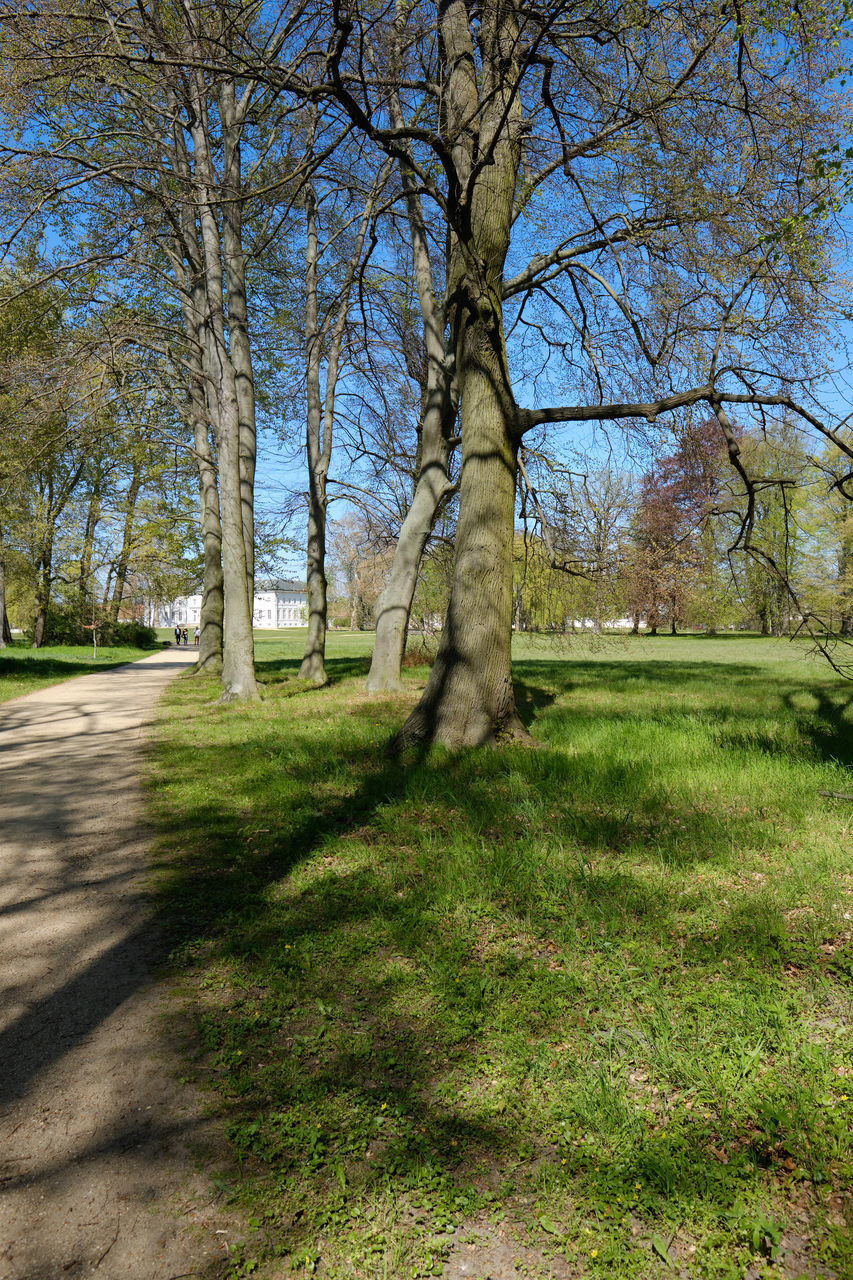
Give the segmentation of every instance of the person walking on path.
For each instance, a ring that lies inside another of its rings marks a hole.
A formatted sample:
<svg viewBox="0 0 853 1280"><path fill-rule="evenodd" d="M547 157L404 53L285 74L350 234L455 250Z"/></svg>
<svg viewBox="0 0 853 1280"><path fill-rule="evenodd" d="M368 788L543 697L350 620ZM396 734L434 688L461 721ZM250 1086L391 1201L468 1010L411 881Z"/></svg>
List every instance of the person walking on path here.
<svg viewBox="0 0 853 1280"><path fill-rule="evenodd" d="M185 1144L212 1141L201 1103L189 1088L178 1084L179 1061L164 1035L166 997L151 975L162 951L151 916L151 891L146 869L148 844L139 779L142 741L162 689L196 657L166 648L136 663L67 681L0 704L0 981L0 1181L0 1280L95 1275L102 1280L164 1280L180 1274L206 1274L221 1254L222 1223Z"/></svg>
<svg viewBox="0 0 853 1280"><path fill-rule="evenodd" d="M174 628L175 640L176 645L180 646L181 640L181 629L180 624L176 624Z"/></svg>
<svg viewBox="0 0 853 1280"><path fill-rule="evenodd" d="M197 649L199 647L200 639L200 627L196 625L194 633L194 645Z"/></svg>

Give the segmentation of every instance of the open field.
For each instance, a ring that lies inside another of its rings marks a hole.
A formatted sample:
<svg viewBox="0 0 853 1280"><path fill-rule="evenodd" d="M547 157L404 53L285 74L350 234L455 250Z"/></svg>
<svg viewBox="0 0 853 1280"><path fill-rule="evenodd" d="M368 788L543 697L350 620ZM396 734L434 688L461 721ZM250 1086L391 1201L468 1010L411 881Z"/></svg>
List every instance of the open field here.
<svg viewBox="0 0 853 1280"><path fill-rule="evenodd" d="M98 647L97 659L93 660L91 646L45 646L34 651L25 640L15 640L13 645L0 650L0 703L75 676L88 674L127 663L150 654L152 650L121 647Z"/></svg>
<svg viewBox="0 0 853 1280"><path fill-rule="evenodd" d="M467 1276L771 1277L853 1276L851 1233L853 802L820 795L822 790L853 794L853 689L790 644L745 637L518 641L517 701L543 747L393 761L382 752L427 673L410 668L411 695L370 701L362 691L370 636L331 635L330 688L305 692L295 679L302 634L257 634L265 701L252 708L213 705L213 685L182 678L167 694L153 751L151 805L159 836L160 888L178 1002L194 1029L196 1049L186 1068L225 1117L234 1161L211 1190L245 1213L245 1239L230 1239L227 1275L359 1277Z"/></svg>

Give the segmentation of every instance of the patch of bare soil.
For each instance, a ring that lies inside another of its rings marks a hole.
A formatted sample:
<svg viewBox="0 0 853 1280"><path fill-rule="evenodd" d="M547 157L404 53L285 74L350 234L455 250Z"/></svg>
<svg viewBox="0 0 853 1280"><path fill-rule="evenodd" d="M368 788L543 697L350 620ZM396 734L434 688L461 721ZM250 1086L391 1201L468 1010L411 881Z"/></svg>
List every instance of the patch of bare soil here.
<svg viewBox="0 0 853 1280"><path fill-rule="evenodd" d="M500 1223L489 1222L484 1215L457 1232L453 1247L444 1267L444 1280L534 1280L570 1280L583 1273L558 1256L547 1256L526 1239L527 1234L522 1222L514 1223L509 1218Z"/></svg>
<svg viewBox="0 0 853 1280"><path fill-rule="evenodd" d="M226 1258L229 1230L200 1152L217 1148L216 1135L194 1092L177 1082L180 1059L161 1031L166 998L151 975L159 955L146 872L147 842L139 783L141 746L157 697L169 679L194 658L192 650L169 650L124 668L66 682L0 706L0 950L3 996L0 1008L0 1280L73 1280L96 1275L101 1280L153 1280L218 1275Z"/></svg>

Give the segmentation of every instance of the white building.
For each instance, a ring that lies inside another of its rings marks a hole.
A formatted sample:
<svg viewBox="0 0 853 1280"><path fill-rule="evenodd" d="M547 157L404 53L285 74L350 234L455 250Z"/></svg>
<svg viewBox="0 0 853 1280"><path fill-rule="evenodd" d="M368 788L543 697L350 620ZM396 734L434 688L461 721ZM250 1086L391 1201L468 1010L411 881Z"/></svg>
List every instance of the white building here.
<svg viewBox="0 0 853 1280"><path fill-rule="evenodd" d="M280 579L267 582L257 582L253 603L253 626L260 629L281 629L307 626L307 594L305 585L291 580ZM159 605L156 611L156 626L172 628L179 624L193 630L200 622L202 597L200 593L177 598L173 601Z"/></svg>

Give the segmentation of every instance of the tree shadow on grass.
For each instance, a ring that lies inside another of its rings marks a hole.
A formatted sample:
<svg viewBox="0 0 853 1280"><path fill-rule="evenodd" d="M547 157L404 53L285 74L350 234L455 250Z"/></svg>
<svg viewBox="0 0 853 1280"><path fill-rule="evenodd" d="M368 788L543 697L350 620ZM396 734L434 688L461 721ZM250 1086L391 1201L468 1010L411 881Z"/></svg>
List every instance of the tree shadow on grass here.
<svg viewBox="0 0 853 1280"><path fill-rule="evenodd" d="M526 728L529 728L538 715L547 707L553 704L557 696L555 692L517 677L513 680L513 686L516 708Z"/></svg>
<svg viewBox="0 0 853 1280"><path fill-rule="evenodd" d="M125 659L121 657L111 658L108 662L79 659L63 659L56 657L17 656L4 650L0 655L0 679L9 678L23 681L48 679L58 682L65 679L81 675L102 673L111 666L121 665L124 661L131 662L134 655L130 655Z"/></svg>
<svg viewBox="0 0 853 1280"><path fill-rule="evenodd" d="M790 674L774 675L759 666L706 662L632 662L616 658L593 661L553 661L528 658L514 665L520 679L540 686L538 713L552 703L554 716L566 731L583 722L660 717L675 726L680 718L698 717L714 724L719 745L788 756L794 736L802 743L801 752L848 767L853 766L853 694L846 685L804 681ZM598 691L609 698L632 697L643 687L663 699L652 706L598 705L572 706L572 693L595 696ZM781 712L791 722L792 736L779 737L775 725L768 729L768 719ZM814 707L799 706L798 702L814 700Z"/></svg>
<svg viewBox="0 0 853 1280"><path fill-rule="evenodd" d="M652 1219L676 1198L684 1213L726 1212L784 1156L819 1145L803 1110L794 1117L806 1136L787 1132L762 1146L759 1115L744 1089L727 1110L682 1132L651 1131L630 1104L628 1076L635 1063L658 1053L621 991L624 983L655 986L664 967L671 993L736 964L741 987L781 980L786 954L771 907L760 930L752 907L719 908L713 933L703 924L684 945L691 900L647 870L651 859L689 873L701 867L757 836L753 817L700 811L690 800L674 801L670 785L646 761L610 761L593 751L436 752L408 764L385 758L366 732L397 711L375 702L352 705L319 746L310 722L316 701L285 724L257 724L232 743L181 757L168 784L180 795L180 832L164 807L162 905L175 962L210 987L199 1017L199 1072L228 1099L233 1147L281 1221L275 1247L344 1249L351 1209L392 1192L427 1215L471 1216L486 1188L546 1186L571 1202L579 1184L610 1198L644 1184L639 1213ZM603 688L604 664L548 664L522 662L521 693L532 713L563 714L556 702L580 684ZM709 1005L709 1042L722 1067L750 1032L724 1004ZM685 664L676 678L714 687L705 664ZM429 1228L402 1224L398 1230L425 1238ZM649 680L649 665L633 671L620 678ZM586 1132L596 1134L595 1150L577 1145ZM746 688L760 673L740 670ZM667 1016L678 1025L677 995Z"/></svg>
<svg viewBox="0 0 853 1280"><path fill-rule="evenodd" d="M827 686L813 685L807 690L817 703L813 713L803 713L794 702L794 692L790 691L784 695L785 703L797 717L800 733L810 744L816 756L824 760L838 763L848 768L853 768L853 692Z"/></svg>
<svg viewBox="0 0 853 1280"><path fill-rule="evenodd" d="M255 664L256 674L261 684L273 688L277 685L296 680L301 664L301 658L279 658L275 659L258 659ZM368 675L371 658L362 656L325 658L325 667L329 685L338 684L347 679Z"/></svg>

